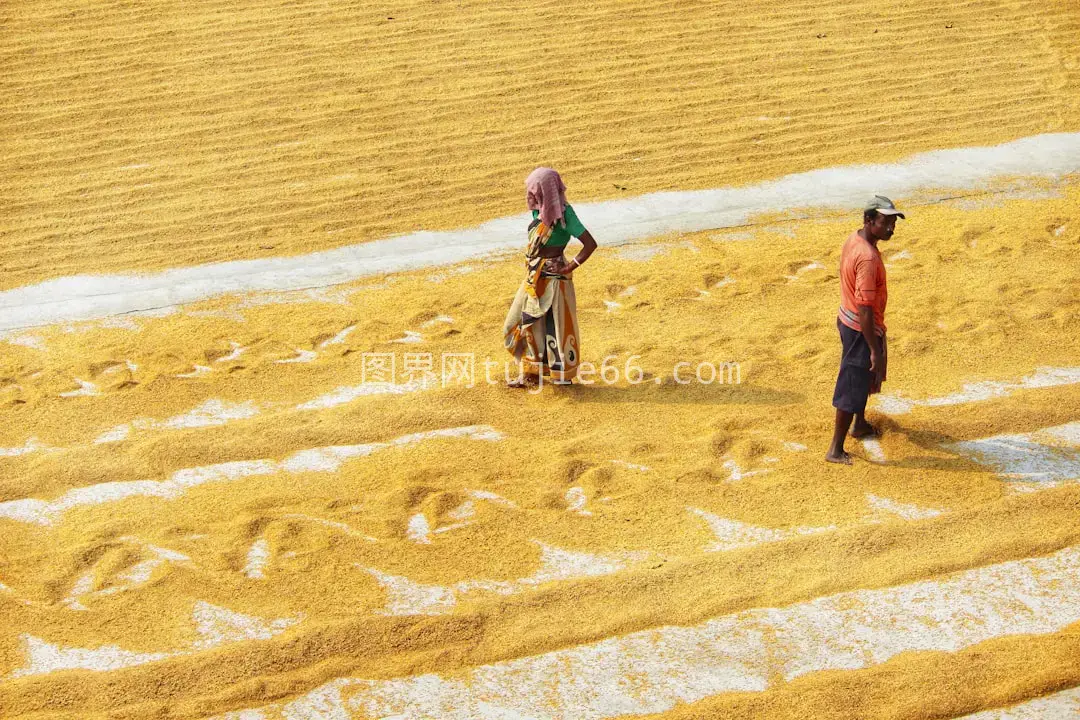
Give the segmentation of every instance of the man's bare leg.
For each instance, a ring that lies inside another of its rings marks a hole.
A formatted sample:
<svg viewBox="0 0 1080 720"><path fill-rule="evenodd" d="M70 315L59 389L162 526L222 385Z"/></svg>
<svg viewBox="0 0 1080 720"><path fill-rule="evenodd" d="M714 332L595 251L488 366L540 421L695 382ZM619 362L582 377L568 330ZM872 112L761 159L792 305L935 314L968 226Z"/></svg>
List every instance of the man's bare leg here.
<svg viewBox="0 0 1080 720"><path fill-rule="evenodd" d="M827 462L849 465L852 465L852 461L850 455L844 451L843 447L848 430L853 418L853 414L837 409L835 419L834 435L829 449L825 458Z"/></svg>
<svg viewBox="0 0 1080 720"><path fill-rule="evenodd" d="M867 422L864 413L855 414L854 424L851 429L851 437L858 439L861 438L873 436L878 434L877 429Z"/></svg>

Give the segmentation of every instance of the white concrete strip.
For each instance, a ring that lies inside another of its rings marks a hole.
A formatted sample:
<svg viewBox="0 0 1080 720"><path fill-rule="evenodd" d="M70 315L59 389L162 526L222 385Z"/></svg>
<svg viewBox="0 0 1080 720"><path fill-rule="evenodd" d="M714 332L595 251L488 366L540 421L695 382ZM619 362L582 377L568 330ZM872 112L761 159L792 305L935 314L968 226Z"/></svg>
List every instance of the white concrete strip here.
<svg viewBox="0 0 1080 720"><path fill-rule="evenodd" d="M462 504L448 512L447 516L454 520L461 521L465 521L474 516L476 511L475 504L472 500L465 500Z"/></svg>
<svg viewBox="0 0 1080 720"><path fill-rule="evenodd" d="M193 617L199 637L194 644L195 650L204 650L228 643L252 640L268 640L284 631L301 620L302 616L291 618L282 618L269 621L199 601L195 604Z"/></svg>
<svg viewBox="0 0 1080 720"><path fill-rule="evenodd" d="M42 338L33 334L8 331L6 332L0 332L0 342L5 342L9 344L21 346L41 351L47 351L48 347Z"/></svg>
<svg viewBox="0 0 1080 720"><path fill-rule="evenodd" d="M436 528L433 532L437 534L441 534L445 533L468 526L471 523L465 522L461 522L443 526Z"/></svg>
<svg viewBox="0 0 1080 720"><path fill-rule="evenodd" d="M489 501L511 508L517 508L517 504L493 492L484 490L468 490L470 496L476 499Z"/></svg>
<svg viewBox="0 0 1080 720"><path fill-rule="evenodd" d="M124 589L146 583L150 580L154 569L169 562L180 563L190 562L190 557L182 553L150 544L145 544L145 549L150 553L151 557L141 561L118 576L124 585ZM115 586L107 589L113 592L119 591L120 587Z"/></svg>
<svg viewBox="0 0 1080 720"><path fill-rule="evenodd" d="M302 349L296 349L297 355L291 358L274 361L278 364L307 363L314 361L318 355L315 351Z"/></svg>
<svg viewBox="0 0 1080 720"><path fill-rule="evenodd" d="M319 348L324 348L328 346L344 343L345 338L356 328L356 324L348 326L339 332L335 336L320 343Z"/></svg>
<svg viewBox="0 0 1080 720"><path fill-rule="evenodd" d="M921 399L906 398L901 396L888 394L878 396L875 407L886 414L906 414L916 407L939 407L978 402L996 398L1006 397L1020 390L1048 388L1080 383L1080 367L1067 367L1061 368L1043 367L1037 369L1033 375L1022 378L1018 381L988 381L965 384L961 391L943 396Z"/></svg>
<svg viewBox="0 0 1080 720"><path fill-rule="evenodd" d="M242 710L230 712L220 715L214 716L211 720L267 720L265 714L257 710Z"/></svg>
<svg viewBox="0 0 1080 720"><path fill-rule="evenodd" d="M653 258L666 252L665 246L654 244L652 245L642 245L620 248L615 251L615 257L619 259L645 262Z"/></svg>
<svg viewBox="0 0 1080 720"><path fill-rule="evenodd" d="M403 337L389 341L392 343L405 344L418 344L424 342L422 334L416 331L404 331Z"/></svg>
<svg viewBox="0 0 1080 720"><path fill-rule="evenodd" d="M106 645L95 648L66 648L29 635L23 635L28 663L13 672L10 677L14 678L45 674L63 670L107 671L140 665L213 648L224 644L249 640L268 640L300 621L301 617L280 619L269 621L235 612L198 600L193 609L193 619L198 637L190 649L164 652L140 653L124 650L116 646Z"/></svg>
<svg viewBox="0 0 1080 720"><path fill-rule="evenodd" d="M366 456L383 449L414 444L430 439L459 438L487 441L502 439L503 435L489 426L468 426L409 434L387 442L344 446L331 446L299 451L280 462L266 459L234 462L177 470L166 480L156 481L151 480L103 483L74 489L51 501L29 498L0 503L0 518L50 526L72 507L109 503L136 496L151 496L170 500L181 496L189 489L205 483L231 481L247 477L273 474L279 472L335 472L346 460Z"/></svg>
<svg viewBox="0 0 1080 720"><path fill-rule="evenodd" d="M592 512L586 509L588 498L583 488L579 487L572 487L566 492L565 497L567 504L567 509L571 512L584 516L591 516Z"/></svg>
<svg viewBox="0 0 1080 720"><path fill-rule="evenodd" d="M1046 441L1054 443L1055 445L1060 444L1072 447L1080 447L1080 422L1074 422L1045 429L1036 434L1037 437L1041 437Z"/></svg>
<svg viewBox="0 0 1080 720"><path fill-rule="evenodd" d="M619 571L632 563L644 561L649 554L642 551L615 553L590 553L559 548L534 540L541 550L540 567L533 575L520 579L519 583L526 586L537 586L550 582L557 582L577 578L603 576Z"/></svg>
<svg viewBox="0 0 1080 720"><path fill-rule="evenodd" d="M18 521L46 525L51 524L69 509L78 506L102 504L119 501L134 496L150 496L173 499L183 494L187 489L209 482L228 481L250 476L271 474L278 469L277 463L267 460L243 461L179 470L164 482L151 480L101 483L71 490L52 502L29 498L0 503L0 517Z"/></svg>
<svg viewBox="0 0 1080 720"><path fill-rule="evenodd" d="M468 274L475 271L475 267L465 265L448 269L446 272L433 274L427 277L428 281L438 283L444 282L452 277ZM442 263L433 263L436 264L444 264Z"/></svg>
<svg viewBox="0 0 1080 720"><path fill-rule="evenodd" d="M82 597L92 593L95 580L93 570L80 576L71 589L68 596L64 598L62 602L71 610L80 611L87 611L88 609L82 601Z"/></svg>
<svg viewBox="0 0 1080 720"><path fill-rule="evenodd" d="M118 426L107 431L98 436L93 442L95 444L104 444L125 441L131 434L132 428L130 424L126 424Z"/></svg>
<svg viewBox="0 0 1080 720"><path fill-rule="evenodd" d="M422 323L420 327L426 329L442 324L452 324L454 321L452 317L445 315L439 315L437 317Z"/></svg>
<svg viewBox="0 0 1080 720"><path fill-rule="evenodd" d="M705 520L714 534L716 541L705 548L705 552L720 552L770 542L775 542L803 535L835 530L836 526L818 527L800 527L783 530L761 527L722 517L698 508L688 507L689 511Z"/></svg>
<svg viewBox="0 0 1080 720"><path fill-rule="evenodd" d="M247 419L260 413L260 406L252 400L242 403L231 403L215 399L211 399L185 413L160 421L149 418L141 418L109 430L94 440L95 444L121 441L129 437L133 429L153 431L186 429L219 426L234 420Z"/></svg>
<svg viewBox="0 0 1080 720"><path fill-rule="evenodd" d="M105 444L123 441L131 436L134 430L158 431L219 426L235 420L247 419L258 414L269 406L251 401L232 403L212 398L187 412L161 421L150 418L139 418L131 422L107 430L93 440L93 444ZM300 410L310 410L323 409L350 402L363 397L387 394L405 394L434 387L436 383L429 378L421 382L398 383L370 382L354 386L344 386L296 406ZM23 447L0 448L0 457L12 457L34 452L55 449L42 444L35 438L29 438ZM182 376L193 377L202 372Z"/></svg>
<svg viewBox="0 0 1080 720"><path fill-rule="evenodd" d="M138 365L129 360L125 360L123 364L118 363L113 365L102 371L101 375L110 375L118 373L125 369L132 373L136 372Z"/></svg>
<svg viewBox="0 0 1080 720"><path fill-rule="evenodd" d="M562 549L537 541L532 541L541 548L540 566L532 575L514 580L467 580L448 586L422 584L405 577L391 575L372 568L363 568L376 578L386 593L385 605L376 613L386 615L436 615L448 612L454 607L461 595L478 592L510 595L534 588L545 583L607 575L623 569L634 563L645 560L648 554L640 552L612 554L596 554Z"/></svg>
<svg viewBox="0 0 1080 720"><path fill-rule="evenodd" d="M692 627L659 627L593 643L482 666L445 676L430 674L386 680L336 679L293 701L259 708L266 718L296 720L375 717L414 720L435 717L445 720L528 718L532 720L586 720L665 712L679 703L691 703L726 692L764 692L775 677L788 681L807 674L832 670L855 670L877 665L907 650L954 652L990 639L1013 635L1055 633L1080 619L1080 548L1072 547L1046 557L1008 562L955 574L949 577L883 589L852 591L782 608L760 608L720 617Z"/></svg>
<svg viewBox="0 0 1080 720"><path fill-rule="evenodd" d="M883 464L887 462L887 458L878 440L873 438L865 438L860 441L867 454L868 459L872 462L879 464Z"/></svg>
<svg viewBox="0 0 1080 720"><path fill-rule="evenodd" d="M431 528L426 516L422 513L417 513L410 517L406 532L406 536L410 541L420 544L431 544Z"/></svg>
<svg viewBox="0 0 1080 720"><path fill-rule="evenodd" d="M787 275L784 277L790 281L796 281L805 273L814 270L825 269L825 266L819 262L815 261L797 269L794 275Z"/></svg>
<svg viewBox="0 0 1080 720"><path fill-rule="evenodd" d="M138 546L143 559L116 576L116 581L107 587L93 592L95 581L93 570L81 576L63 602L69 609L83 611L88 609L83 601L88 599L111 595L131 590L149 582L155 569L167 563L189 564L191 560L188 556L173 550L145 543L135 537L127 536L118 539Z"/></svg>
<svg viewBox="0 0 1080 720"><path fill-rule="evenodd" d="M1041 484L1050 487L1061 482L1080 479L1080 421L1025 434L1005 434L978 440L953 443L948 448L971 457L977 462L990 466L1001 476L1007 480Z"/></svg>
<svg viewBox="0 0 1080 720"><path fill-rule="evenodd" d="M932 518L941 515L941 510L930 508L922 508L913 504L903 503L872 494L867 494L866 498L870 507L879 512L898 517L905 520L919 520Z"/></svg>
<svg viewBox="0 0 1080 720"><path fill-rule="evenodd" d="M1070 718L1080 718L1080 687L1066 690L1008 707L984 711L964 716L957 720L1066 720Z"/></svg>
<svg viewBox="0 0 1080 720"><path fill-rule="evenodd" d="M131 436L134 430L159 431L220 426L232 421L247 419L257 415L268 405L249 401L233 403L216 399L211 399L185 413L161 421L150 418L140 418L107 430L93 440L93 444L105 444L123 441ZM433 387L433 382L414 382L399 384L372 382L354 386L342 386L327 394L318 397L297 406L299 410L323 409L350 402L362 397L386 394L403 394ZM31 437L22 448L0 448L0 457L9 457L51 449ZM202 372L182 376L193 377Z"/></svg>
<svg viewBox="0 0 1080 720"><path fill-rule="evenodd" d="M747 471L741 469L737 463L732 458L724 461L722 466L729 471L729 475L728 482L736 482L755 475L771 472L770 469L751 470Z"/></svg>
<svg viewBox="0 0 1080 720"><path fill-rule="evenodd" d="M612 459L610 463L629 469L636 470L642 472L647 472L651 469L646 465L634 463L618 459Z"/></svg>
<svg viewBox="0 0 1080 720"><path fill-rule="evenodd" d="M412 581L407 578L384 573L374 568L364 568L381 584L386 596L383 606L377 613L383 615L397 616L420 615L437 615L448 611L458 602L453 588L436 585L428 585Z"/></svg>
<svg viewBox="0 0 1080 720"><path fill-rule="evenodd" d="M247 349L234 341L230 341L230 346L232 347L232 351L228 354L217 359L216 362L230 362L238 359L242 354Z"/></svg>
<svg viewBox="0 0 1080 720"><path fill-rule="evenodd" d="M476 513L476 508L474 500L465 500L462 504L451 510L446 513L447 517L458 522L447 525L440 526L433 530L434 533L440 534L452 531L470 525L469 521Z"/></svg>
<svg viewBox="0 0 1080 720"><path fill-rule="evenodd" d="M95 396L100 394L100 392L94 383L75 378L75 382L79 385L79 389L60 393L60 397L72 397Z"/></svg>
<svg viewBox="0 0 1080 720"><path fill-rule="evenodd" d="M232 403L215 399L211 399L186 413L169 418L159 423L150 420L146 421L135 420L132 424L138 429L162 429L166 430L198 428L222 425L233 420L246 419L259 414L259 404L253 401L248 401L241 403Z"/></svg>
<svg viewBox="0 0 1080 720"><path fill-rule="evenodd" d="M749 186L685 192L663 192L604 202L574 204L582 220L606 246L673 232L690 232L744 225L755 215L799 208L860 208L869 189L898 199L923 191L935 192L982 188L996 178L1053 177L1080 171L1080 132L1037 135L992 147L971 147L920 153L898 163L846 166L799 173ZM87 275L62 278L0 293L0 330L99 318L144 309L189 303L229 293L295 290L350 281L367 276L456 263L522 247L522 234L530 219L526 212L465 229L439 232L422 231L377 241L304 255L202 265L149 274Z"/></svg>
<svg viewBox="0 0 1080 720"><path fill-rule="evenodd" d="M617 259L641 262L646 262L658 256L666 254L674 250L686 250L696 253L700 251L693 242L685 241L634 245L625 247L620 247L615 250L614 255ZM631 240L645 238L651 235L643 235L625 239L620 242L606 242L605 245L620 245ZM598 202L596 210L603 211L603 204ZM575 204L575 208L581 208L581 204ZM652 196L642 196L643 200ZM584 207L592 207L590 204ZM673 193L679 195L683 193Z"/></svg>
<svg viewBox="0 0 1080 720"><path fill-rule="evenodd" d="M22 447L6 448L0 448L0 457L14 457L49 449L36 438L29 438Z"/></svg>
<svg viewBox="0 0 1080 720"><path fill-rule="evenodd" d="M242 571L244 575L251 579L265 579L265 569L270 559L270 551L268 541L264 538L260 538L250 547L246 560L246 564Z"/></svg>
<svg viewBox="0 0 1080 720"><path fill-rule="evenodd" d="M386 394L399 395L417 391L427 387L427 383L406 383L398 384L386 382L369 382L354 386L340 386L330 393L320 396L297 406L298 410L310 410L323 409L350 402L361 397Z"/></svg>
<svg viewBox="0 0 1080 720"><path fill-rule="evenodd" d="M65 648L29 635L23 635L27 657L27 666L15 670L11 675L12 678L49 673L53 671L79 669L101 671L113 670L152 662L170 657L174 654L168 652L150 653L140 653L124 650L116 646L107 645L91 649Z"/></svg>

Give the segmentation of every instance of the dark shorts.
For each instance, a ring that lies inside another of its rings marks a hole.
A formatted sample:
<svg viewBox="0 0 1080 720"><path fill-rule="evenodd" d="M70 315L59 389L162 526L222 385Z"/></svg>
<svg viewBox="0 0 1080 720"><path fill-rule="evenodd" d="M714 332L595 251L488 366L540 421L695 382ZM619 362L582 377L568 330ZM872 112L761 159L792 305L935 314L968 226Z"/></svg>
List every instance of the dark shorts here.
<svg viewBox="0 0 1080 720"><path fill-rule="evenodd" d="M840 368L834 392L833 406L842 411L858 414L864 413L874 378L870 371L871 361L870 348L861 332L849 328L837 319L842 345L842 354Z"/></svg>

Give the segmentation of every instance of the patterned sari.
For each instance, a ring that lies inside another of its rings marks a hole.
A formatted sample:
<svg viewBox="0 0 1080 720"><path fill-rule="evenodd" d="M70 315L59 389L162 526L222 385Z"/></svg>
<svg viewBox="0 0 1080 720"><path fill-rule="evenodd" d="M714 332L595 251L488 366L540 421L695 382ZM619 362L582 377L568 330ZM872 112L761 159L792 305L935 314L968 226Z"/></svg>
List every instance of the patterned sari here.
<svg viewBox="0 0 1080 720"><path fill-rule="evenodd" d="M540 220L534 220L529 229L529 245L526 252L526 275L511 305L504 324L504 347L521 363L524 374L535 376L544 375L557 382L570 382L575 376L580 362L579 340L575 293L571 277L548 270L551 259L538 256L551 231Z"/></svg>

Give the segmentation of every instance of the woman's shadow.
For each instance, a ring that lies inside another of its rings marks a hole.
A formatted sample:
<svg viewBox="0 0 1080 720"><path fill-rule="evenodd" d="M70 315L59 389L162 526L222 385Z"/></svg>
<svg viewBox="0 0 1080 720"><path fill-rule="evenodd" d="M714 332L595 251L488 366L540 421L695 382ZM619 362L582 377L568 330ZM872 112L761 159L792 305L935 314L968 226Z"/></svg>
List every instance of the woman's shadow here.
<svg viewBox="0 0 1080 720"><path fill-rule="evenodd" d="M561 393L585 403L643 403L678 404L721 404L744 405L782 406L799 404L807 400L803 393L745 384L714 383L710 384L698 383L677 384L672 381L657 383L652 377L639 383L629 384L609 384L602 382L586 384L577 382L573 385L555 388Z"/></svg>

